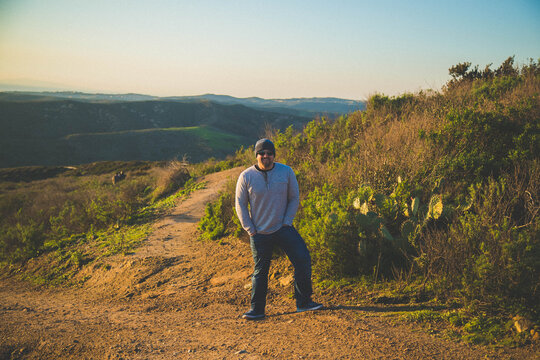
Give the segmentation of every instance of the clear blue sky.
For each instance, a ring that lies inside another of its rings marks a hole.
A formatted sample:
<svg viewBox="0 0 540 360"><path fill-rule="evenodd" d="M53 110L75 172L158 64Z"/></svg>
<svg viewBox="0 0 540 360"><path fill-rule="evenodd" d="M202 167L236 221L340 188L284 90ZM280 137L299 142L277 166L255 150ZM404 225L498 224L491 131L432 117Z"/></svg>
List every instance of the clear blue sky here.
<svg viewBox="0 0 540 360"><path fill-rule="evenodd" d="M540 0L440 1L415 0L403 1L314 1L157 0L151 1L121 0L0 0L0 83L94 92L121 93L131 92L162 96L213 93L240 97L257 96L266 98L321 97L331 96L353 99L363 99L375 93L394 95L426 89L438 89L449 79L448 68L460 62L469 61L482 67L492 62L495 68L509 56L515 55L518 63L540 58Z"/></svg>

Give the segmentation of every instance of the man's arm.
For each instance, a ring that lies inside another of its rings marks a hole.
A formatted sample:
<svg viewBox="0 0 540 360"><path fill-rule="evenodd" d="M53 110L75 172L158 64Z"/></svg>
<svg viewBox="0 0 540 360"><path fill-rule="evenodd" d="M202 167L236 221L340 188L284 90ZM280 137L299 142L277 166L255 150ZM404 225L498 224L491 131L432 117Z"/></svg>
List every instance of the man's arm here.
<svg viewBox="0 0 540 360"><path fill-rule="evenodd" d="M284 225L292 226L293 220L298 209L299 205L299 188L297 180L293 170L291 169L289 173L288 190L287 198L288 200L287 206L283 222Z"/></svg>
<svg viewBox="0 0 540 360"><path fill-rule="evenodd" d="M251 219L248 208L249 196L245 179L242 173L237 182L236 188L235 203L235 209L241 224L243 228L247 231L250 236L252 236L256 233L256 229Z"/></svg>

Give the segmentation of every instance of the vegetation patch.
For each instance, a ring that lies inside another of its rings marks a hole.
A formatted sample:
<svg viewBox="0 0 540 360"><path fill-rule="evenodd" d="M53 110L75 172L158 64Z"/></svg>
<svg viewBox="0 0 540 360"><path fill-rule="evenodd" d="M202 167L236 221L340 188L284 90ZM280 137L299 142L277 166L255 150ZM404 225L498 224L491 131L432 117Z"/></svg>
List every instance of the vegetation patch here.
<svg viewBox="0 0 540 360"><path fill-rule="evenodd" d="M312 256L315 282L327 286L350 278L365 286L366 292L385 292L385 288L393 290L386 303L398 298L418 302L434 302L444 306L457 302L469 310L462 326L467 341L493 343L505 338L506 333L518 331L505 325L505 320L519 315L535 324L540 324L540 161L540 65L534 60L516 67L511 56L493 71L489 65L482 71L466 62L448 69L452 79L439 91L425 91L393 97L377 94L368 99L367 109L331 120L324 118L313 120L299 133L290 128L269 134L276 146L276 160L289 165L295 170L300 187L302 205L295 219L295 225L306 241ZM217 222L211 229L233 227L232 196L235 189L231 187L220 199L219 206L210 205L207 218ZM418 313L418 320L435 321L438 314ZM247 160L251 154L248 148L241 156ZM208 237L219 238L221 231Z"/></svg>
<svg viewBox="0 0 540 360"><path fill-rule="evenodd" d="M236 214L235 209L234 196L231 192L231 189L235 187L235 181L229 181L225 190L220 193L217 200L206 205L205 212L199 223L198 228L200 234L199 238L202 240L216 240L232 234L237 237L243 237L243 230Z"/></svg>
<svg viewBox="0 0 540 360"><path fill-rule="evenodd" d="M98 161L162 160L188 156L190 161L197 162L213 157L223 159L241 146L251 143L265 126L283 128L291 124L300 129L309 119L304 117L256 110L245 106L235 105L224 105L208 101L187 102L161 99L154 101L102 101L90 102L61 99L37 101L10 100L11 96L7 95L0 99L0 126L3 130L0 134L2 149L0 153L0 167L11 167L34 165L47 165L52 166L87 163Z"/></svg>
<svg viewBox="0 0 540 360"><path fill-rule="evenodd" d="M516 332L515 325L515 321L503 315L495 316L465 308L463 309L441 311L429 310L421 310L401 313L399 316L402 320L421 324L428 332L440 334L451 339L457 339L474 344L480 344L498 346L520 346L530 343L533 339L536 330Z"/></svg>
<svg viewBox="0 0 540 360"><path fill-rule="evenodd" d="M54 285L68 282L85 266L108 256L130 253L145 240L151 230L151 223L166 210L172 207L177 199L205 186L191 178L187 169L181 162L173 161L164 166L125 168L126 178L113 185L110 174L90 175L62 175L47 179L14 184L3 183L0 195L0 211L3 218L0 235L0 261L4 269L40 284ZM96 172L95 166L87 166L90 172ZM107 164L99 164L99 168L107 168Z"/></svg>

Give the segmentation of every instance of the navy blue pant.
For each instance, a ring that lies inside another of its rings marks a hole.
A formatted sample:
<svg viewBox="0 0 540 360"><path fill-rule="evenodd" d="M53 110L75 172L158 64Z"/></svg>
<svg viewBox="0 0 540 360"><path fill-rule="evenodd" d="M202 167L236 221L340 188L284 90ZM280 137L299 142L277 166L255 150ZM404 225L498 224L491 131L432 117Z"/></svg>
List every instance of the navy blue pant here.
<svg viewBox="0 0 540 360"><path fill-rule="evenodd" d="M254 271L252 277L251 309L260 312L264 312L266 303L266 299L268 284L268 277L271 259L274 246L280 247L286 254L294 267L295 289L295 295L297 307L302 307L311 301L312 290L311 275L311 257L304 241L295 228L290 226L283 226L281 229L271 234L256 234L250 237L250 243L254 261Z"/></svg>

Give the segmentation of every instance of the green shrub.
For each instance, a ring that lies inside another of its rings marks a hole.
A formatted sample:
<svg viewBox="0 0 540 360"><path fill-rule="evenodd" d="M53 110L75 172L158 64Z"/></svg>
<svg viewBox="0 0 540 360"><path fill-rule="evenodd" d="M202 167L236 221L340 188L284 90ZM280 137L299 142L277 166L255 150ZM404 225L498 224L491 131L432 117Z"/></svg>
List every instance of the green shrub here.
<svg viewBox="0 0 540 360"><path fill-rule="evenodd" d="M312 253L315 271L319 278L335 278L359 275L389 276L397 269L405 265L405 259L403 255L408 251L407 239L400 236L399 232L392 234L390 229L399 228L397 223L399 208L395 196L391 197L376 193L368 186L363 186L358 189L343 195L335 188L329 185L313 190L302 203L302 213L297 222L299 231L305 239Z"/></svg>
<svg viewBox="0 0 540 360"><path fill-rule="evenodd" d="M449 227L423 234L419 250L427 256L426 272L432 275L434 282L439 284L436 288L441 292L457 290L468 301L476 300L487 301L492 304L509 306L516 311L528 309L538 317L540 313L540 292L538 286L540 275L540 222L537 216L539 206L530 201L539 195L538 178L538 165L534 162L525 172L517 168L512 175L507 175L471 186L470 191L471 204L458 212Z"/></svg>
<svg viewBox="0 0 540 360"><path fill-rule="evenodd" d="M313 190L302 203L302 216L297 221L298 229L311 251L316 276L323 278L337 278L345 276L357 275L359 271L359 258L357 249L359 237L352 215L344 205L336 190L330 186L326 185L322 188Z"/></svg>
<svg viewBox="0 0 540 360"><path fill-rule="evenodd" d="M495 343L498 339L503 337L507 331L505 328L504 324L499 318L489 317L485 315L480 315L472 319L463 326L465 333L463 337L465 341L476 344L483 343Z"/></svg>
<svg viewBox="0 0 540 360"><path fill-rule="evenodd" d="M18 222L13 226L4 226L0 227L0 259L10 259L13 261L21 261L37 255L43 244L44 239L42 235L44 226L30 219L27 223L22 223Z"/></svg>
<svg viewBox="0 0 540 360"><path fill-rule="evenodd" d="M199 223L198 228L201 233L200 238L210 240L216 240L226 235L233 235L239 238L244 232L238 219L235 212L235 202L232 190L234 186L234 182L230 181L227 186L228 190L222 191L219 195L216 201L211 202L206 205L205 212Z"/></svg>
<svg viewBox="0 0 540 360"><path fill-rule="evenodd" d="M222 194L216 202L208 203L205 209L205 213L199 224L198 228L202 233L203 238L211 240L215 240L223 236L226 230L226 225L229 219L225 219L224 209L225 204L230 203L230 194Z"/></svg>
<svg viewBox="0 0 540 360"><path fill-rule="evenodd" d="M540 289L538 289L538 280L540 276L540 221L536 218L531 218L529 223L522 223L520 204L520 194L514 186L509 186L503 177L497 181L491 180L485 185L475 187L476 199L473 203L472 211L465 213L450 229L451 236L458 237L467 244L468 251L462 274L463 293L469 298L476 299L489 299L494 303L499 303L504 300L513 302L529 308L536 308L537 316L540 315ZM534 192L538 195L538 189Z"/></svg>
<svg viewBox="0 0 540 360"><path fill-rule="evenodd" d="M480 111L468 108L453 110L448 113L446 125L431 134L434 145L440 148L445 154L436 166L439 174L454 179L478 180L486 176L498 174L516 160L522 161L530 159L539 149L538 145L540 125L540 118L514 117L500 111L490 112Z"/></svg>

